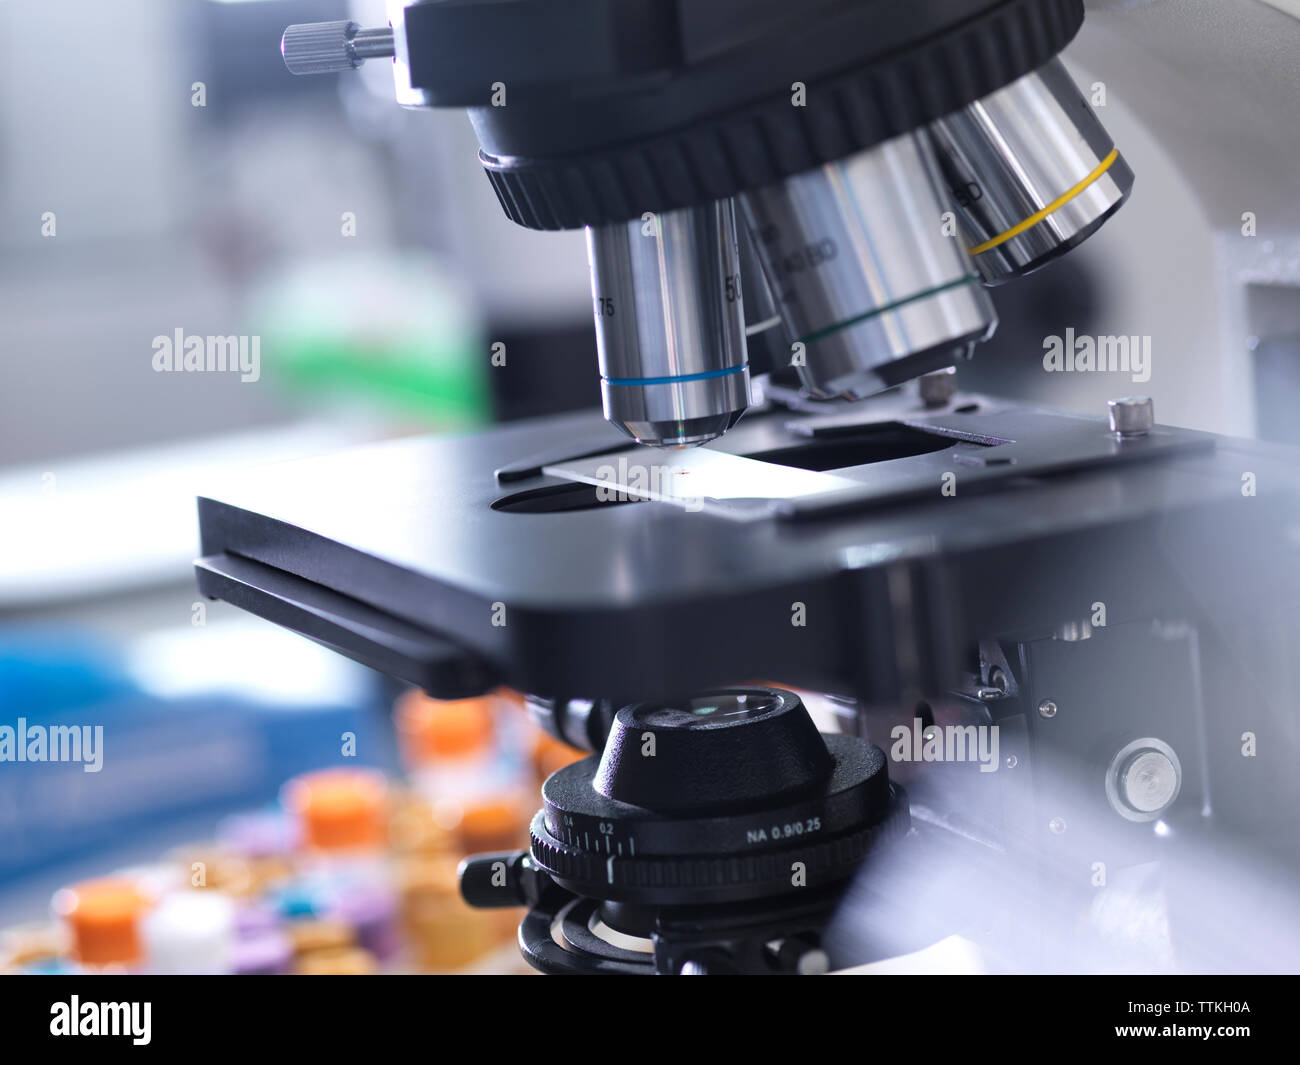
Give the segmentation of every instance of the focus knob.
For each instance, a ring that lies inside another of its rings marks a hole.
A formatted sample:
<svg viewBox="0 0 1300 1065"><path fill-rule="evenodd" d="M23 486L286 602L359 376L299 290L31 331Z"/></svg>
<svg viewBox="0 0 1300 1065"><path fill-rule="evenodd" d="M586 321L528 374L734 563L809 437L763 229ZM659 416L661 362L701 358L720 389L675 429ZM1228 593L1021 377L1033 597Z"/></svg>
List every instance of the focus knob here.
<svg viewBox="0 0 1300 1065"><path fill-rule="evenodd" d="M281 43L281 53L288 71L296 75L319 74L351 70L360 66L366 58L391 57L395 54L393 32L389 27L378 29L362 29L357 23L347 20L293 25L284 30Z"/></svg>

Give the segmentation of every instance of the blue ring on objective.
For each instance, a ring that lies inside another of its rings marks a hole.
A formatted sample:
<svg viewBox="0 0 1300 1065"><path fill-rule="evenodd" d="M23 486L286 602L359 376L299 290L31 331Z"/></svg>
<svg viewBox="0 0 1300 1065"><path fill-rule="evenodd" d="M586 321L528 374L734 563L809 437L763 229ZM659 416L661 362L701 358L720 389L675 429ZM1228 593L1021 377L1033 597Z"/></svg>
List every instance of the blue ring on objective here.
<svg viewBox="0 0 1300 1065"><path fill-rule="evenodd" d="M605 383L616 386L653 385L711 379L730 375L742 372L748 369L748 362L739 366L684 375L642 378L602 378Z"/></svg>

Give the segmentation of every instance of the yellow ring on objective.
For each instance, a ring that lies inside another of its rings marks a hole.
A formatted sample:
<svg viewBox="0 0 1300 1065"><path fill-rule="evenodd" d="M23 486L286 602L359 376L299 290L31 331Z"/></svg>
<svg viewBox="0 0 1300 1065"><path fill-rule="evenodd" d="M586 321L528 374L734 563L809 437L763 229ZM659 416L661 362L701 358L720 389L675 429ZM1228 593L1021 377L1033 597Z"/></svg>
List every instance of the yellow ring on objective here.
<svg viewBox="0 0 1300 1065"><path fill-rule="evenodd" d="M970 254L977 255L996 247L1026 231L1077 196L1109 169L1118 156L1118 148L1113 148L1094 170L1078 183L1044 207L1009 229L986 241L968 248Z"/></svg>

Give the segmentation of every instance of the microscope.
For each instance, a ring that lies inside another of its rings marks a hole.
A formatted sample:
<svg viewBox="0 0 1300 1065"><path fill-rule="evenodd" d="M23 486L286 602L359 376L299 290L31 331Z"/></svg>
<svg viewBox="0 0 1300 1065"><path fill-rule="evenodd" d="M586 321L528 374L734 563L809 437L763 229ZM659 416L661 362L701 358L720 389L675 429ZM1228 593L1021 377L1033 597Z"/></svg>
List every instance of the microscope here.
<svg viewBox="0 0 1300 1065"><path fill-rule="evenodd" d="M527 906L518 939L527 961L547 973L820 973L919 957L942 969L958 942L988 971L1216 971L1294 969L1300 963L1294 650L1300 633L1300 477L1292 450L1156 422L1151 397L1119 395L1091 417L958 392L955 373L998 325L988 291L1043 268L1090 238L1126 203L1135 175L1060 57L1084 25L1083 0L430 0L390 2L384 28L344 21L288 27L281 50L291 72L317 75L390 61L401 105L466 109L480 144L479 159L507 217L527 229L585 229L603 409L506 425L473 435L388 442L256 473L227 495L200 498L199 588L444 699L514 688L547 731L589 755L546 780L527 850L470 857L461 867L461 893L474 906ZM1197 6L1200 25L1179 4L1092 4L1119 36L1186 43L1267 33L1300 48L1300 22L1260 0ZM1121 363L1136 354L1114 343L1094 355Z"/></svg>

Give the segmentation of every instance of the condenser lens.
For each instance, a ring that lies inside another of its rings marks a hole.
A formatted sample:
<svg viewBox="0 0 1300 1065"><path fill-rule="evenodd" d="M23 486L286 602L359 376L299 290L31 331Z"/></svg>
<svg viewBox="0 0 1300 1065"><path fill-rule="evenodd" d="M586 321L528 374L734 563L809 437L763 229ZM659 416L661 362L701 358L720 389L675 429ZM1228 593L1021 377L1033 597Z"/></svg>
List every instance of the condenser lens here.
<svg viewBox="0 0 1300 1065"><path fill-rule="evenodd" d="M781 704L777 698L765 692L716 693L671 704L648 705L640 709L636 715L638 722L647 726L661 728L693 728L755 719L775 711Z"/></svg>

